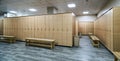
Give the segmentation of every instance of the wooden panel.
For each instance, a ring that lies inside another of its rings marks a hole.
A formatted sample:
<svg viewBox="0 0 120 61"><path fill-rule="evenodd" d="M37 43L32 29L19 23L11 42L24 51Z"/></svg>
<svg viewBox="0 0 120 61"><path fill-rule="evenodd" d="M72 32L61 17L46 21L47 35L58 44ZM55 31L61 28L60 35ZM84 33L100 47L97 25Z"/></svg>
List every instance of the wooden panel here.
<svg viewBox="0 0 120 61"><path fill-rule="evenodd" d="M83 23L79 22L79 32L83 34L85 34L85 28L86 30L85 23Z"/></svg>
<svg viewBox="0 0 120 61"><path fill-rule="evenodd" d="M0 35L4 34L3 33L3 20L1 18L0 23Z"/></svg>
<svg viewBox="0 0 120 61"><path fill-rule="evenodd" d="M98 20L94 22L95 24L94 28L95 26L94 30L95 28L95 33L94 31L95 35L96 35L100 38L102 43L109 49L112 51L120 51L120 46L119 48L120 40L119 42L120 38L120 33L119 35L120 31L120 27L119 29L120 23L119 19L120 20L119 14L120 16L120 12L118 11L120 11L120 7L115 7L109 11L103 15L103 16L98 19L96 19Z"/></svg>
<svg viewBox="0 0 120 61"><path fill-rule="evenodd" d="M14 18L15 28L14 30L16 31L14 32L17 39L18 39L18 26L19 22L18 24L18 18Z"/></svg>
<svg viewBox="0 0 120 61"><path fill-rule="evenodd" d="M35 16L34 19L34 24L35 28L34 29L34 35L35 33L34 37L37 38L41 37L40 36L38 32L38 30L41 34L41 30L40 32L39 28L38 24L39 26L38 20L38 16Z"/></svg>
<svg viewBox="0 0 120 61"><path fill-rule="evenodd" d="M57 15L52 16L54 17L53 22L53 26L54 24L53 29L54 27L53 32L53 37L54 35L53 39L57 40L56 41L55 40L56 44L60 44L57 42L59 41L58 36L58 29L57 29L58 27L57 23L58 25L58 20L57 22L58 18L57 20Z"/></svg>
<svg viewBox="0 0 120 61"><path fill-rule="evenodd" d="M51 39L55 39L57 44L59 45L68 46L72 46L73 42L73 36L75 35L74 31L75 32L74 28L75 26L75 20L71 13L66 13L68 14L62 14L50 15L36 16L20 17L12 18L8 18L4 19L4 35L16 36L18 40L22 40L23 41L27 38L44 38Z"/></svg>
<svg viewBox="0 0 120 61"><path fill-rule="evenodd" d="M6 22L7 24L6 19L6 17L3 21L3 34L6 35L7 33L7 27Z"/></svg>
<svg viewBox="0 0 120 61"><path fill-rule="evenodd" d="M83 34L94 33L94 22L85 22L79 21L79 32Z"/></svg>
<svg viewBox="0 0 120 61"><path fill-rule="evenodd" d="M22 37L23 39L21 40L25 41L25 38L27 38L29 34L28 33L28 24L27 26L28 22L27 17L23 17L21 18L22 20L22 32L23 30Z"/></svg>
<svg viewBox="0 0 120 61"><path fill-rule="evenodd" d="M94 31L94 23L93 22L90 22L86 23L86 34L91 33L95 32Z"/></svg>
<svg viewBox="0 0 120 61"><path fill-rule="evenodd" d="M113 42L114 40L113 45L115 51L120 51L120 45L119 47L120 43L120 16L119 18L120 12L120 7L117 7L113 8Z"/></svg>
<svg viewBox="0 0 120 61"><path fill-rule="evenodd" d="M94 25L95 29L94 27L95 31L94 34L95 32L95 36L96 35L100 38L102 43L109 49L112 50L112 32L111 34L112 30L112 23L111 25L112 21L111 11L108 12L102 16L102 17L95 21L95 27Z"/></svg>

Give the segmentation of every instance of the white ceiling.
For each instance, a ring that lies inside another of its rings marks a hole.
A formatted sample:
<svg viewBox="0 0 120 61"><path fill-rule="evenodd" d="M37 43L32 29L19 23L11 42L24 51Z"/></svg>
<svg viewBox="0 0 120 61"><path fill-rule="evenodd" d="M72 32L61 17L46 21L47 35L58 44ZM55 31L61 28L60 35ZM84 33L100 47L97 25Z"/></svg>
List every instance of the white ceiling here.
<svg viewBox="0 0 120 61"><path fill-rule="evenodd" d="M105 5L108 1L109 0L88 0L88 2L85 1L87 0L1 0L0 5L0 10L10 12L8 11L14 10L12 11L16 11L20 14L23 14L28 15L26 14L31 15L36 15L47 14L47 7L49 6L53 6L57 8L58 8L58 13L71 12L75 13L77 15L83 15L82 13L83 11L87 11L91 12L88 14L97 14ZM71 8L73 9L66 7L68 6L66 5L71 3L75 3L76 4L76 8ZM31 12L27 10L30 8L34 8L38 10L37 12Z"/></svg>

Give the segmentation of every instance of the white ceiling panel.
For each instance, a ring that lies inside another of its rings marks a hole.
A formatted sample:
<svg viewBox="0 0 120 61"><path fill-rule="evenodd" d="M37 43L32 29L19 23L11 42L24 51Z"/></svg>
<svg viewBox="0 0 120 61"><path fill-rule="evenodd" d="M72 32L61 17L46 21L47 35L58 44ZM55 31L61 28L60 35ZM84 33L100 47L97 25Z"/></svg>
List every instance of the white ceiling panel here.
<svg viewBox="0 0 120 61"><path fill-rule="evenodd" d="M47 14L47 7L49 6L53 6L57 8L58 8L58 13L71 12L75 13L77 15L83 15L82 13L83 11L87 11L91 12L88 14L98 14L98 12L103 8L101 7L105 7L103 6L110 0L1 0L0 7L1 9L0 10L8 12L11 10L13 10L23 14L26 13L24 14L37 15L35 14L39 15L43 14ZM68 9L67 4L69 4L72 3L76 4L76 7L74 8L69 8ZM31 12L27 10L30 8L34 8L38 10L37 12Z"/></svg>

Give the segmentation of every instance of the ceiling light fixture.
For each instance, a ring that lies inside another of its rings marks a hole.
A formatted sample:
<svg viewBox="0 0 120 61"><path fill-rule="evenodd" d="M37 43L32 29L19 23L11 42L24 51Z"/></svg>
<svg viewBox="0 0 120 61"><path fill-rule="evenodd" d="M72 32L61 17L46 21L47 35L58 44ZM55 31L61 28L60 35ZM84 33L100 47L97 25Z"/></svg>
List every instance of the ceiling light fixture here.
<svg viewBox="0 0 120 61"><path fill-rule="evenodd" d="M36 12L38 10L31 8L30 7L29 11Z"/></svg>
<svg viewBox="0 0 120 61"><path fill-rule="evenodd" d="M84 14L89 14L89 12L87 11L85 12L82 13Z"/></svg>
<svg viewBox="0 0 120 61"><path fill-rule="evenodd" d="M18 13L15 11L8 11L11 13Z"/></svg>
<svg viewBox="0 0 120 61"><path fill-rule="evenodd" d="M68 7L71 8L77 7L76 6L76 4L68 4Z"/></svg>

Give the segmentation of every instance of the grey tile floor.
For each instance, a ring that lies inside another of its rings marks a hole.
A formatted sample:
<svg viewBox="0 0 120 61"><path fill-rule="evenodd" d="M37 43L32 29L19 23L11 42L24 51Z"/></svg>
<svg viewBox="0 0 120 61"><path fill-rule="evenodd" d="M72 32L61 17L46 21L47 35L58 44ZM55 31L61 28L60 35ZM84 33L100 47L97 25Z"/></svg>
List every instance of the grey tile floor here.
<svg viewBox="0 0 120 61"><path fill-rule="evenodd" d="M25 43L23 42L18 42L14 44L11 44L0 42L0 61L114 61L114 56L109 52L102 46L100 48L96 48L91 45L90 39L86 36L82 36L82 38L80 40L80 47L76 48L78 47L74 47L72 48L68 47L56 46L55 49L52 50L44 48L36 47L29 46L25 46Z"/></svg>

